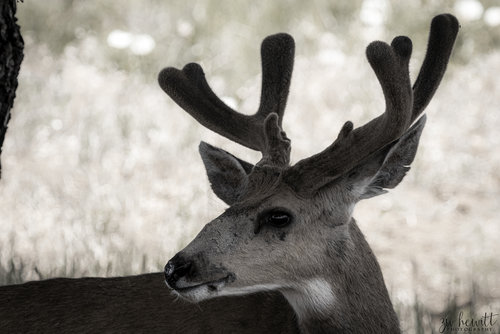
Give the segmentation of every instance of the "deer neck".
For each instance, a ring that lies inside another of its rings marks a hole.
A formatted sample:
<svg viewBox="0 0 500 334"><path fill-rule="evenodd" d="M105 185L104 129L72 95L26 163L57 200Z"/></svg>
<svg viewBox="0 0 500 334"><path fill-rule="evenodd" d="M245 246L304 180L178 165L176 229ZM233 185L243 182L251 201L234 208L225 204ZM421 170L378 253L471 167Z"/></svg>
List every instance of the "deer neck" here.
<svg viewBox="0 0 500 334"><path fill-rule="evenodd" d="M372 251L353 218L349 223L345 226L348 236L343 247L337 247L328 253L331 263L325 264L326 273L319 277L308 281L299 289L284 290L282 292L296 312L302 333L400 333L399 323L388 294L379 265Z"/></svg>

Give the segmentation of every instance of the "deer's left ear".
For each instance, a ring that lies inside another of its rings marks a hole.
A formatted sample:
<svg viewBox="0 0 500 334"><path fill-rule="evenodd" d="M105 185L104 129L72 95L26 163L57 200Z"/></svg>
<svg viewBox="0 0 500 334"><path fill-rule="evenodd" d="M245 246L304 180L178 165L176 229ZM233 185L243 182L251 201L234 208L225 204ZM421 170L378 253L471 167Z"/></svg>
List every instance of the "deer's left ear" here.
<svg viewBox="0 0 500 334"><path fill-rule="evenodd" d="M426 121L426 116L424 115L399 139L383 148L370 156L343 177L343 181L348 183L354 194L358 200L370 198L388 192L384 189L391 189L397 186L402 180L410 168L410 165L414 160L420 137Z"/></svg>
<svg viewBox="0 0 500 334"><path fill-rule="evenodd" d="M202 141L199 146L199 151L206 169L207 175L211 184L212 189L217 196L227 204L231 205L235 203L246 189L248 184L248 175L253 169L253 165L238 158L226 151L206 143Z"/></svg>

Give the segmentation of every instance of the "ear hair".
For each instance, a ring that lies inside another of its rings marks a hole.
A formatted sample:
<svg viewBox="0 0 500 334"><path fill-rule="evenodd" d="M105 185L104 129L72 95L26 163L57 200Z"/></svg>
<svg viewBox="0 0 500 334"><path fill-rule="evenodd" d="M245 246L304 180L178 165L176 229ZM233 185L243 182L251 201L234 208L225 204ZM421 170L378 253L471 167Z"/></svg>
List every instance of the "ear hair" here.
<svg viewBox="0 0 500 334"><path fill-rule="evenodd" d="M199 146L199 151L207 173L212 189L216 195L228 205L232 205L238 200L240 196L248 187L248 174L250 174L254 166L253 165L238 158L226 151L216 147L202 141Z"/></svg>
<svg viewBox="0 0 500 334"><path fill-rule="evenodd" d="M367 159L351 172L347 177L349 183L353 184L357 194L358 200L369 198L386 193L388 189L394 188L399 184L410 169L410 165L413 161L415 157L420 137L426 122L426 116L424 115L399 139L380 150Z"/></svg>

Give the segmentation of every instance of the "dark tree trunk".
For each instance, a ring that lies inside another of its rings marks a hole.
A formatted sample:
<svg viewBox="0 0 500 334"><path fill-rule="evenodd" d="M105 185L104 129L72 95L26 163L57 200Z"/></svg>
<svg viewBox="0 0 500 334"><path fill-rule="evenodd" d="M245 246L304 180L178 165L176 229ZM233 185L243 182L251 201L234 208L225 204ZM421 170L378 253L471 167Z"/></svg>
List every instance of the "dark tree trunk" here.
<svg viewBox="0 0 500 334"><path fill-rule="evenodd" d="M17 79L23 57L24 42L20 32L20 27L16 24L17 18L15 17L16 11L16 0L1 0L0 3L0 154L10 118L10 111L13 105L16 90L18 83ZM0 178L1 176L1 161L0 163Z"/></svg>

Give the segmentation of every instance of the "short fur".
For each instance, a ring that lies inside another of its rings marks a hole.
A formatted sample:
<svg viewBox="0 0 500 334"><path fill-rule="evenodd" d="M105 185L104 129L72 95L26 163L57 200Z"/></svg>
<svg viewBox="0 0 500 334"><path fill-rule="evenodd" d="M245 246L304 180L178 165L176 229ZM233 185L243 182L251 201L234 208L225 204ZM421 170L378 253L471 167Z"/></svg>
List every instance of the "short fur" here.
<svg viewBox="0 0 500 334"><path fill-rule="evenodd" d="M196 304L187 302L179 298L166 288L162 272L137 276L108 278L53 279L11 286L0 287L0 333L194 333L204 334L209 333L298 333L295 316L283 297L278 293L261 293L244 296L224 297Z"/></svg>

